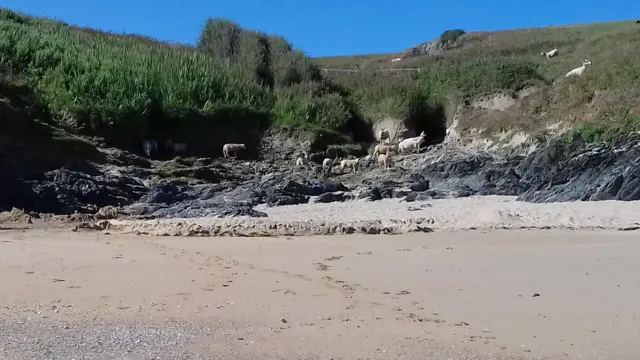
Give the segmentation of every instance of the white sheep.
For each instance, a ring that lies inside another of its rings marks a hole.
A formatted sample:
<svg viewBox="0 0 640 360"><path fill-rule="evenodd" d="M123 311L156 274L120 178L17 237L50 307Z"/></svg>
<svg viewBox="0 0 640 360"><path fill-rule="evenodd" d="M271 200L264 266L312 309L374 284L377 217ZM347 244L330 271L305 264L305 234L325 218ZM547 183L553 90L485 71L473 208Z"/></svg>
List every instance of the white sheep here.
<svg viewBox="0 0 640 360"><path fill-rule="evenodd" d="M322 163L323 172L329 172L331 169L333 165L333 160L330 158L325 158Z"/></svg>
<svg viewBox="0 0 640 360"><path fill-rule="evenodd" d="M148 139L144 139L142 145L144 153L150 158L152 153L157 152L158 148L158 145L156 140Z"/></svg>
<svg viewBox="0 0 640 360"><path fill-rule="evenodd" d="M400 57L396 58L394 58L390 61L392 62L396 62L402 60L402 58Z"/></svg>
<svg viewBox="0 0 640 360"><path fill-rule="evenodd" d="M380 154L385 154L389 151L391 150L395 150L396 145L380 144L379 144L374 147L374 151L372 155L375 159Z"/></svg>
<svg viewBox="0 0 640 360"><path fill-rule="evenodd" d="M242 150L246 149L246 144L242 143L243 144L232 143L228 143L223 145L223 155L225 158L230 157L230 153L233 153L234 157L237 156L237 153Z"/></svg>
<svg viewBox="0 0 640 360"><path fill-rule="evenodd" d="M358 164L360 160L361 159L357 158L355 159L345 159L341 161L340 165L341 173L344 173L344 168L348 168L352 169L353 173L356 173L357 171Z"/></svg>
<svg viewBox="0 0 640 360"><path fill-rule="evenodd" d="M385 139L389 139L390 137L389 131L385 128L381 128L379 132L378 133L378 138L381 144L382 144Z"/></svg>
<svg viewBox="0 0 640 360"><path fill-rule="evenodd" d="M557 55L559 51L557 50L559 49L555 48L554 49L547 52L543 52L542 51L541 56L545 56L548 59Z"/></svg>
<svg viewBox="0 0 640 360"><path fill-rule="evenodd" d="M387 152L389 153L378 155L377 161L379 166L385 168L389 168L392 154L392 152Z"/></svg>
<svg viewBox="0 0 640 360"><path fill-rule="evenodd" d="M296 159L296 167L305 167L306 163L305 159L301 156Z"/></svg>
<svg viewBox="0 0 640 360"><path fill-rule="evenodd" d="M187 148L187 144L184 142L177 142L172 144L172 147L175 154L183 154L185 153Z"/></svg>
<svg viewBox="0 0 640 360"><path fill-rule="evenodd" d="M584 61L583 59L583 65L580 67L573 69L566 74L565 77L576 76L581 76L589 65L591 65L591 63L589 60L585 59Z"/></svg>
<svg viewBox="0 0 640 360"><path fill-rule="evenodd" d="M398 145L398 151L403 154L408 152L415 151L415 153L418 153L421 147L421 144L426 140L426 135L423 130L420 135L416 137L413 137L402 140Z"/></svg>

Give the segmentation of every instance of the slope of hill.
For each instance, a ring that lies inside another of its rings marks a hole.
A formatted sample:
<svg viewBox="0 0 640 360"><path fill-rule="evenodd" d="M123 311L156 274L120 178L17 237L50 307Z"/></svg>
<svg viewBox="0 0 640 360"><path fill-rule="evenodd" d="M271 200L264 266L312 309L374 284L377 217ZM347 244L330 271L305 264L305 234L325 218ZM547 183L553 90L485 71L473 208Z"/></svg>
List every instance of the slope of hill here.
<svg viewBox="0 0 640 360"><path fill-rule="evenodd" d="M365 141L371 138L371 131L343 90L329 82L302 52L296 51L285 39L243 29L233 22L212 18L205 24L197 47L158 42L146 37L134 35L120 35L71 26L58 21L28 16L5 9L0 9L0 75L30 89L48 110L57 125L73 133L101 137L114 146L138 150L143 137L152 137L162 143L166 140L187 141L192 152L203 156L219 154L224 142L243 142L257 150L266 130L276 128L286 128L314 136L324 134L325 141L342 142Z"/></svg>
<svg viewBox="0 0 640 360"><path fill-rule="evenodd" d="M480 134L484 137L506 138L507 133L514 134L522 131L532 136L572 128L572 134L581 134L589 141L606 140L621 134L639 130L640 122L640 26L631 21L494 32L468 33L452 38L445 33L446 42L436 39L403 53L319 58L313 59L333 81L352 91L354 100L368 117L379 120L389 117L400 119L406 118L405 93L396 89L416 89L431 106L440 105L445 109L444 117L461 137ZM580 78L565 78L565 74L572 69L581 66L583 58L593 63ZM550 59L541 56L541 52L559 48L559 55ZM395 71L399 69L414 69L410 71Z"/></svg>

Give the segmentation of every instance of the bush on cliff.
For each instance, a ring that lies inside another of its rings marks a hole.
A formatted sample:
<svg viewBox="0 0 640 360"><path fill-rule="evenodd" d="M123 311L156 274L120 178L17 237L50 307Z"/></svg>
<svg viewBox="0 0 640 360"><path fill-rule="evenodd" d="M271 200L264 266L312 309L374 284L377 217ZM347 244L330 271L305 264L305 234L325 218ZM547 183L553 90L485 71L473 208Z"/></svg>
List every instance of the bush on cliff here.
<svg viewBox="0 0 640 360"><path fill-rule="evenodd" d="M246 136L258 137L260 132L273 123L300 129L320 129L342 133L347 140L359 136L349 133L348 122L359 121L357 110L341 90L324 79L315 65L283 39L245 30L230 21L209 20L204 28L197 48L159 42L144 37L114 34L70 26L61 22L27 16L0 8L0 69L27 83L50 109L56 121L68 130L102 136L117 143L133 145L144 135L158 138L179 137L193 141L197 147L225 140L244 141ZM225 130L225 138L217 139L215 134Z"/></svg>

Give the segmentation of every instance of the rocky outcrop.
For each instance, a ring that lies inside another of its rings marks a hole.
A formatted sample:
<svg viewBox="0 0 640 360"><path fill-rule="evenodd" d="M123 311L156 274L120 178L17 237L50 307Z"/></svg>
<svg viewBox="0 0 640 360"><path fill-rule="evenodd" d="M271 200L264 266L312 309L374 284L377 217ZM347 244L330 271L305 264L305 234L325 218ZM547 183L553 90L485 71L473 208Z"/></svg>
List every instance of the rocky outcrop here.
<svg viewBox="0 0 640 360"><path fill-rule="evenodd" d="M42 175L23 178L12 176L6 167L0 178L4 190L0 195L0 208L5 211L15 207L28 211L59 214L82 213L96 214L101 218L111 218L125 215L138 218L178 218L246 216L260 218L268 215L255 209L257 205L274 206L351 201L376 201L386 198L398 198L408 202L476 195L512 195L522 201L537 202L620 200L640 200L640 137L636 136L611 146L589 147L552 140L525 155L490 152L470 152L454 146L439 145L428 149L425 154L406 156L391 171L364 164L357 174L333 174L327 177L314 171L292 168L290 160L270 159L250 162L203 159L179 160L153 164L129 160L122 154L114 155L110 165L94 166L88 163L46 171Z"/></svg>

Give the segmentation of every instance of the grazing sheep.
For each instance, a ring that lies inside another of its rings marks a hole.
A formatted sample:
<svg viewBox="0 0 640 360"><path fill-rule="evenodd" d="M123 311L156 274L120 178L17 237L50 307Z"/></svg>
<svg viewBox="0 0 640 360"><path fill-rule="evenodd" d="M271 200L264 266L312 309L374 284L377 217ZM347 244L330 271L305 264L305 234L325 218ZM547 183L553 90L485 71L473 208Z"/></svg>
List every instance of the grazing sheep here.
<svg viewBox="0 0 640 360"><path fill-rule="evenodd" d="M377 161L379 166L385 168L389 168L392 154L392 152L387 152L389 153L378 155Z"/></svg>
<svg viewBox="0 0 640 360"><path fill-rule="evenodd" d="M333 166L333 160L329 158L325 158L322 162L322 166L323 172L328 172L330 171L332 166Z"/></svg>
<svg viewBox="0 0 640 360"><path fill-rule="evenodd" d="M151 154L157 152L158 150L158 145L156 140L146 139L144 139L142 144L143 150L147 157L151 158Z"/></svg>
<svg viewBox="0 0 640 360"><path fill-rule="evenodd" d="M387 128L381 128L378 134L378 138L381 144L385 139L389 139L390 137L389 131L385 129Z"/></svg>
<svg viewBox="0 0 640 360"><path fill-rule="evenodd" d="M423 130L420 135L416 137L408 138L401 141L398 145L398 152L403 154L409 152L415 151L415 154L419 152L421 145L426 139L426 135Z"/></svg>
<svg viewBox="0 0 640 360"><path fill-rule="evenodd" d="M223 145L223 155L225 158L230 157L230 153L233 153L234 157L236 157L238 152L246 149L246 144L242 143L243 144L229 143Z"/></svg>
<svg viewBox="0 0 640 360"><path fill-rule="evenodd" d="M589 65L591 65L591 63L589 60L585 59L584 61L583 59L583 65L580 67L573 69L566 74L565 77L576 76L581 76Z"/></svg>
<svg viewBox="0 0 640 360"><path fill-rule="evenodd" d="M357 169L360 159L358 158L354 159L345 159L340 162L340 165L341 173L344 173L344 168L348 168L352 169L353 173L357 173Z"/></svg>
<svg viewBox="0 0 640 360"><path fill-rule="evenodd" d="M177 142L172 144L172 148L175 154L178 154L182 155L186 152L187 146L188 145L184 142Z"/></svg>
<svg viewBox="0 0 640 360"><path fill-rule="evenodd" d="M548 59L557 55L559 51L558 50L557 48L554 49L547 52L543 52L542 51L541 56L545 56Z"/></svg>
<svg viewBox="0 0 640 360"><path fill-rule="evenodd" d="M396 58L394 58L390 61L392 62L396 62L402 60L402 58L400 57Z"/></svg>
<svg viewBox="0 0 640 360"><path fill-rule="evenodd" d="M637 19L636 24L640 24L640 20L638 20Z"/></svg>
<svg viewBox="0 0 640 360"><path fill-rule="evenodd" d="M379 154L385 154L389 151L391 150L395 150L396 145L379 144L374 147L374 151L372 155L376 159Z"/></svg>

